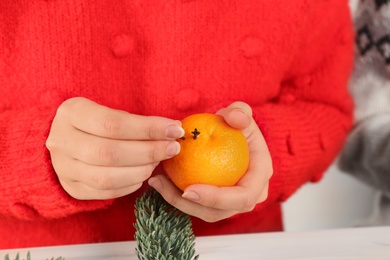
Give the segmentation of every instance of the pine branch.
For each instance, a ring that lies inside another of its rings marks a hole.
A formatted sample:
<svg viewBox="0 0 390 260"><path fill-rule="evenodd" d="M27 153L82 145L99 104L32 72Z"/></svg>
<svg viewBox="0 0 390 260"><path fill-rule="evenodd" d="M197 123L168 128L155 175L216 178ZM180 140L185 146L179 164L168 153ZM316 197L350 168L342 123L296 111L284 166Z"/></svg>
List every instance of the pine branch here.
<svg viewBox="0 0 390 260"><path fill-rule="evenodd" d="M152 189L145 192L141 197L136 200L135 207L136 223L134 224L136 232L134 237L137 243L136 253L139 260L197 260L199 255L195 256L195 237L191 227L192 223L190 217L167 203L159 193ZM45 260L66 260L62 257L53 258ZM28 252L26 260L31 260L30 252ZM21 260L18 252L14 260ZM8 253L3 260L11 260Z"/></svg>
<svg viewBox="0 0 390 260"><path fill-rule="evenodd" d="M194 257L195 253L195 237L191 227L192 223L190 217L167 203L159 193L152 189L145 192L141 197L136 200L135 208L136 222L134 225L136 229L135 238L137 244L136 253L139 260L194 260L198 259L198 255Z"/></svg>

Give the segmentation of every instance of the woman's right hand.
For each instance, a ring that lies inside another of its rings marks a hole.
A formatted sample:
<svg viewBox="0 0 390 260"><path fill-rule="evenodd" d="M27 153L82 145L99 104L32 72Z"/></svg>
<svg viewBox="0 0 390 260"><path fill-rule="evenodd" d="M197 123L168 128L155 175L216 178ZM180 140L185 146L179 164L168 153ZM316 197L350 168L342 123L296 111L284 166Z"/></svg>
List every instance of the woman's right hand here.
<svg viewBox="0 0 390 260"><path fill-rule="evenodd" d="M81 200L110 199L120 197L132 193L141 187L143 182L148 179L159 162L178 154L181 146L174 140L183 136L184 132L179 121L161 117L136 115L103 106L84 98L78 98L67 99L58 109L51 128L46 144L51 156L52 163L62 186L70 196Z"/></svg>

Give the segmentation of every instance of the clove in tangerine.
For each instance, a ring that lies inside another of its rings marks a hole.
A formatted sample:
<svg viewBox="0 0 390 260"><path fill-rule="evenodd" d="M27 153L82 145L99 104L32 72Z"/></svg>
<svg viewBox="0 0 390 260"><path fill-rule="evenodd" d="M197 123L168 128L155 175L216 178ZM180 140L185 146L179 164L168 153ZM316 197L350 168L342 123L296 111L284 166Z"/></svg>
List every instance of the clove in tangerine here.
<svg viewBox="0 0 390 260"><path fill-rule="evenodd" d="M182 126L185 132L184 136L178 140L182 149L179 154L162 162L163 167L167 175L177 187L183 191L188 186L194 184L207 184L221 187L224 186L234 186L247 171L249 164L249 150L246 138L241 131L230 126L226 123L222 116L206 113L202 113L189 116L182 120Z"/></svg>

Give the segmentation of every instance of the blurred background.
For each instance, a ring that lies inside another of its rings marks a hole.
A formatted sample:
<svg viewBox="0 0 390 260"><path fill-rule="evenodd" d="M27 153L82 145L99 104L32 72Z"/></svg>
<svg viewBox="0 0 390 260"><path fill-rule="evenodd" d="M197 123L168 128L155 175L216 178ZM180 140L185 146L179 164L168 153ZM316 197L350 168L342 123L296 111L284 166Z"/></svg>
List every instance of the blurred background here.
<svg viewBox="0 0 390 260"><path fill-rule="evenodd" d="M372 188L360 182L346 174L339 171L335 166L331 166L328 170L323 179L319 183L307 184L300 189L283 205L285 226L285 231L295 231L334 228L353 227L360 223L360 220L368 218L372 212L373 202L377 194ZM352 16L355 12L358 0L350 0L350 4Z"/></svg>
<svg viewBox="0 0 390 260"><path fill-rule="evenodd" d="M349 227L354 227L361 223L361 220L366 219L371 215L375 198L377 194L372 188L341 172L333 166L332 166L319 183L308 184L304 186L290 198L287 202L283 204L285 228L286 231L295 231Z"/></svg>

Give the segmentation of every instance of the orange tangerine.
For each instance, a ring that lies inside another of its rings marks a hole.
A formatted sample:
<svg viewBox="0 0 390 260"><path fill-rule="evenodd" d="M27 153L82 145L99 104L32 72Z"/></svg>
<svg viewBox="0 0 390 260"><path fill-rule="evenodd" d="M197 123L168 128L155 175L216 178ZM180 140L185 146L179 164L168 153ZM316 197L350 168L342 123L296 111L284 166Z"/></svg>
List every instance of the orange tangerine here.
<svg viewBox="0 0 390 260"><path fill-rule="evenodd" d="M184 138L178 139L182 149L178 155L162 162L163 167L166 173L172 181L179 189L183 190L188 186L192 184L206 184L218 186L234 186L246 172L249 164L249 151L247 141L245 137L240 130L233 128L226 123L222 116L206 113L190 115L182 120L182 126L185 132Z"/></svg>

